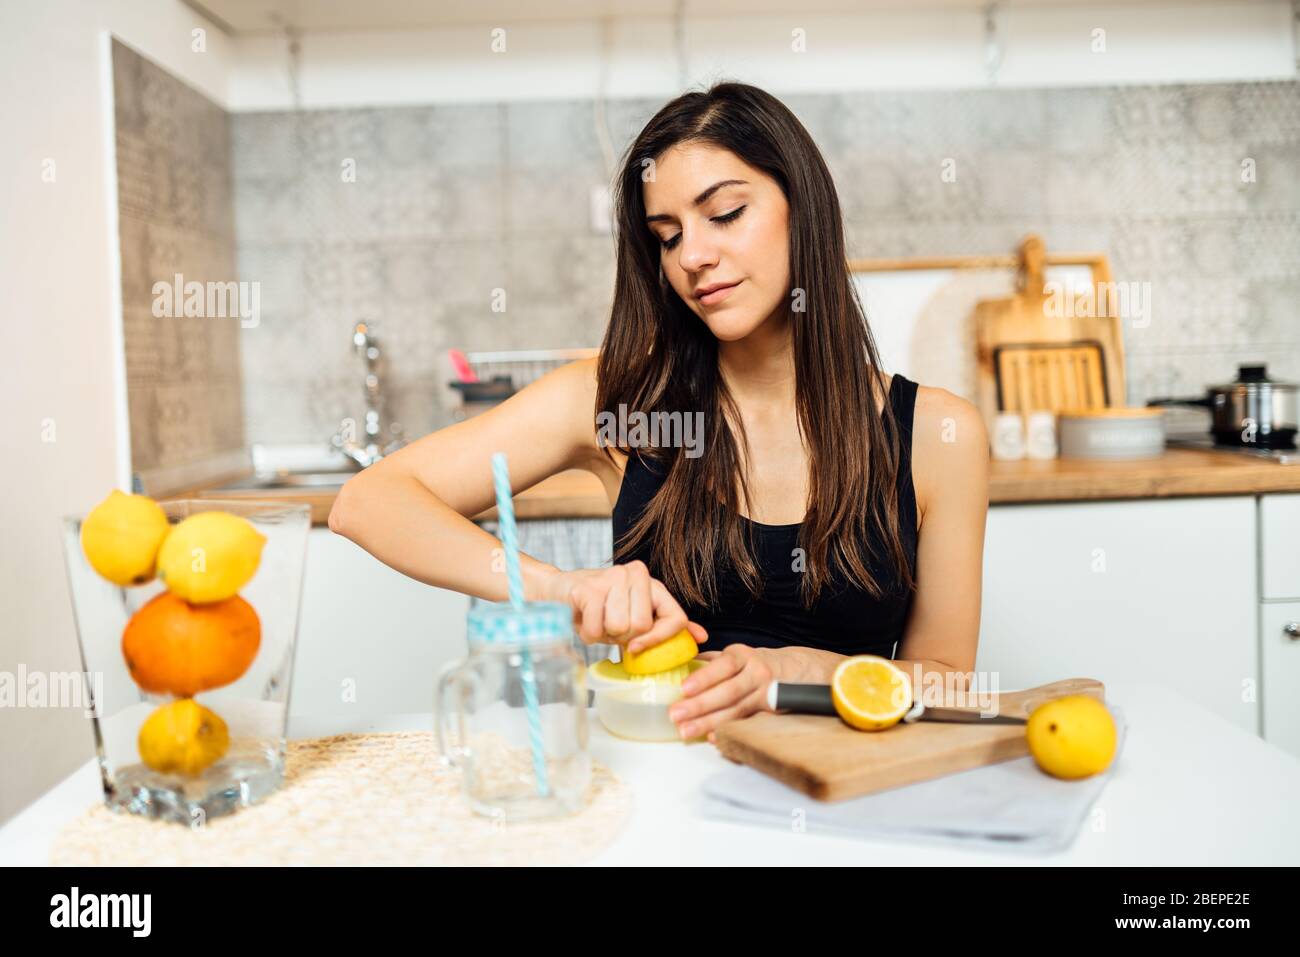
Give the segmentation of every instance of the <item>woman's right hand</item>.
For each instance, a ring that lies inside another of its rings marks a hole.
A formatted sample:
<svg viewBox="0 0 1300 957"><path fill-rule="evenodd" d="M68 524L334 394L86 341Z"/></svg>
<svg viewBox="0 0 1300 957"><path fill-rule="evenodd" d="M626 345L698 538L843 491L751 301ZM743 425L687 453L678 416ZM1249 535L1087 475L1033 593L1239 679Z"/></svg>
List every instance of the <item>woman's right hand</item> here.
<svg viewBox="0 0 1300 957"><path fill-rule="evenodd" d="M679 604L660 581L651 577L647 567L641 560L605 568L555 572L546 579L538 596L541 600L558 601L572 605L574 626L584 643L616 643L624 645L624 652L638 653L672 637L686 628L699 644L707 640L707 631L699 624L690 622Z"/></svg>

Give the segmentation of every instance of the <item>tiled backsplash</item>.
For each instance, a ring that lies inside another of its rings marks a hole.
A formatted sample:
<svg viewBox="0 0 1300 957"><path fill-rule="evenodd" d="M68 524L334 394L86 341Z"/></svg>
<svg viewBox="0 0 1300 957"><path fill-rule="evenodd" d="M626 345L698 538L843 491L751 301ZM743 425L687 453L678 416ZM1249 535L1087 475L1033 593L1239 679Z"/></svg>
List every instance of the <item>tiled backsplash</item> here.
<svg viewBox="0 0 1300 957"><path fill-rule="evenodd" d="M349 348L349 330L358 319L371 320L391 361L392 412L413 437L446 423L450 394L438 365L443 349L498 350L595 346L599 343L614 282L612 239L588 230L588 191L611 178L595 143L590 104L462 106L234 116L236 202L240 274L277 286L264 297L265 327L245 339L246 396L251 440L270 442L308 441L332 434L342 417L359 415L361 368ZM505 312L491 309L495 289L505 290ZM347 162L355 163L355 182L344 182Z"/></svg>
<svg viewBox="0 0 1300 957"><path fill-rule="evenodd" d="M1237 362L1263 360L1281 377L1300 378L1300 97L1300 83L1272 83L1059 90L858 93L785 97L824 151L840 189L853 256L880 257L1008 253L1028 231L1043 233L1051 249L1107 252L1117 281L1151 282L1151 322L1146 328L1125 328L1131 403L1159 394L1199 394L1207 383L1232 379ZM244 338L249 437L287 443L329 436L341 416L356 414L359 372L346 344L351 322L373 318L393 357L397 413L413 436L443 424L438 350L597 345L607 317L613 274L612 241L589 230L588 189L610 177L588 101L239 115L232 118L240 274L267 285L264 326ZM610 132L616 154L662 103L625 99L610 104ZM507 290L505 314L489 308L494 288ZM956 183L942 182L941 163L955 160ZM1242 182L1243 162L1254 160L1256 182ZM343 182L344 162L355 160L356 182Z"/></svg>
<svg viewBox="0 0 1300 957"><path fill-rule="evenodd" d="M238 114L229 117L238 278L261 283L261 323L239 332L244 428L250 443L325 443L344 418L362 413L362 368L349 343L355 321L372 322L389 357L390 408L412 438L448 422L443 349L498 350L597 345L605 325L613 280L613 240L590 230L589 193L615 172L601 145L590 101ZM1151 282L1151 321L1145 328L1125 327L1130 403L1165 394L1200 394L1208 383L1230 380L1238 362L1265 361L1279 378L1300 377L1300 82L1046 90L918 91L784 96L818 141L835 175L855 258L1009 253L1027 232L1042 233L1050 249L1108 253L1116 281ZM157 274L224 267L221 242L230 229L221 197L222 116L183 87L158 101L129 87L158 71L143 62L118 75L127 95L119 107L128 357L132 378L133 439L146 460L184 440L232 441L238 432L239 400L229 394L234 342L165 342L182 363L148 362L163 347L138 290ZM621 99L608 104L608 125L615 158L662 101ZM197 141L149 115L183 109L208 121ZM200 423L169 433L162 403ZM213 338L233 329L228 323L186 329ZM956 182L940 178L945 160L955 163ZM506 311L493 311L494 291L505 290ZM1243 182L1243 164L1253 164L1255 182ZM133 198L165 187L149 204Z"/></svg>
<svg viewBox="0 0 1300 957"><path fill-rule="evenodd" d="M168 491L182 483L175 476L219 472L246 449L240 369L240 319L154 315L154 284L183 276L183 282L229 282L237 280L230 166L230 118L220 107L116 40L113 45L119 219L126 371L133 472L145 475L149 491Z"/></svg>

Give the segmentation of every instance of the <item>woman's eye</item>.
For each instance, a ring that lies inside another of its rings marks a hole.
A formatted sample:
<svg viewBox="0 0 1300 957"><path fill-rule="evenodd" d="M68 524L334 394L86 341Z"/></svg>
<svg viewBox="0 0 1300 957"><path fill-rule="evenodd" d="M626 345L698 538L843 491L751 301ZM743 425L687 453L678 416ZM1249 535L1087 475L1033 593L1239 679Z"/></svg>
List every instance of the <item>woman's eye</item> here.
<svg viewBox="0 0 1300 957"><path fill-rule="evenodd" d="M722 226L726 226L739 218L748 206L742 205L727 213L712 217L710 221ZM666 240L661 240L661 246L666 250L671 250L679 243L681 234L680 233Z"/></svg>
<svg viewBox="0 0 1300 957"><path fill-rule="evenodd" d="M712 218L711 221L722 225L729 224L739 218L746 208L744 204L732 211Z"/></svg>

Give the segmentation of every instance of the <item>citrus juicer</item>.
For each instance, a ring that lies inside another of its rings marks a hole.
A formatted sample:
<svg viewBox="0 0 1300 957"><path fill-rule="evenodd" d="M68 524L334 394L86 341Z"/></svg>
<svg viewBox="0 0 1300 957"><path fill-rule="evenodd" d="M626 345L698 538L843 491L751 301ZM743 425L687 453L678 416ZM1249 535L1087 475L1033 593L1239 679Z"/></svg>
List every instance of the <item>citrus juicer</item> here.
<svg viewBox="0 0 1300 957"><path fill-rule="evenodd" d="M689 632L684 629L671 638L638 654L630 655L625 652L621 663L607 660L594 663L588 668L589 684L594 691L597 714L605 728L617 736L642 741L680 741L676 724L668 716L668 708L681 697L681 685L686 678L705 664L697 659L698 645Z"/></svg>

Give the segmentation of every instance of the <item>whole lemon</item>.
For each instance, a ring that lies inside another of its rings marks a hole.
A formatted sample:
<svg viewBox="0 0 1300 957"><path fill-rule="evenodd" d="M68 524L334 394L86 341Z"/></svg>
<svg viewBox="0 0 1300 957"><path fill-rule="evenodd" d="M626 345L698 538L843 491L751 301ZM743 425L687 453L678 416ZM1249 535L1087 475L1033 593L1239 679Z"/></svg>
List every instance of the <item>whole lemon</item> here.
<svg viewBox="0 0 1300 957"><path fill-rule="evenodd" d="M229 748L229 732L224 720L214 712L187 697L159 707L142 724L137 741L139 753L146 766L158 772L196 775L220 759Z"/></svg>
<svg viewBox="0 0 1300 957"><path fill-rule="evenodd" d="M190 516L174 527L163 542L158 557L158 574L172 593L192 603L217 602L233 596L255 575L266 539L244 518L223 511L207 511Z"/></svg>
<svg viewBox="0 0 1300 957"><path fill-rule="evenodd" d="M161 592L132 615L123 633L122 652L132 678L139 687L150 692L185 697L233 683L245 673L255 658L260 645L260 620L250 604L237 595L219 602L194 605L168 592Z"/></svg>
<svg viewBox="0 0 1300 957"><path fill-rule="evenodd" d="M1065 779L1080 779L1099 773L1109 766L1116 751L1117 731L1113 718L1103 703L1087 695L1071 695L1051 701L1036 708L1028 718L1026 734L1030 751L1040 768L1051 775Z"/></svg>
<svg viewBox="0 0 1300 957"><path fill-rule="evenodd" d="M121 586L142 584L153 579L158 551L169 530L168 518L163 508L147 496L126 494L115 489L82 521L80 538L83 551L92 568L103 577Z"/></svg>

